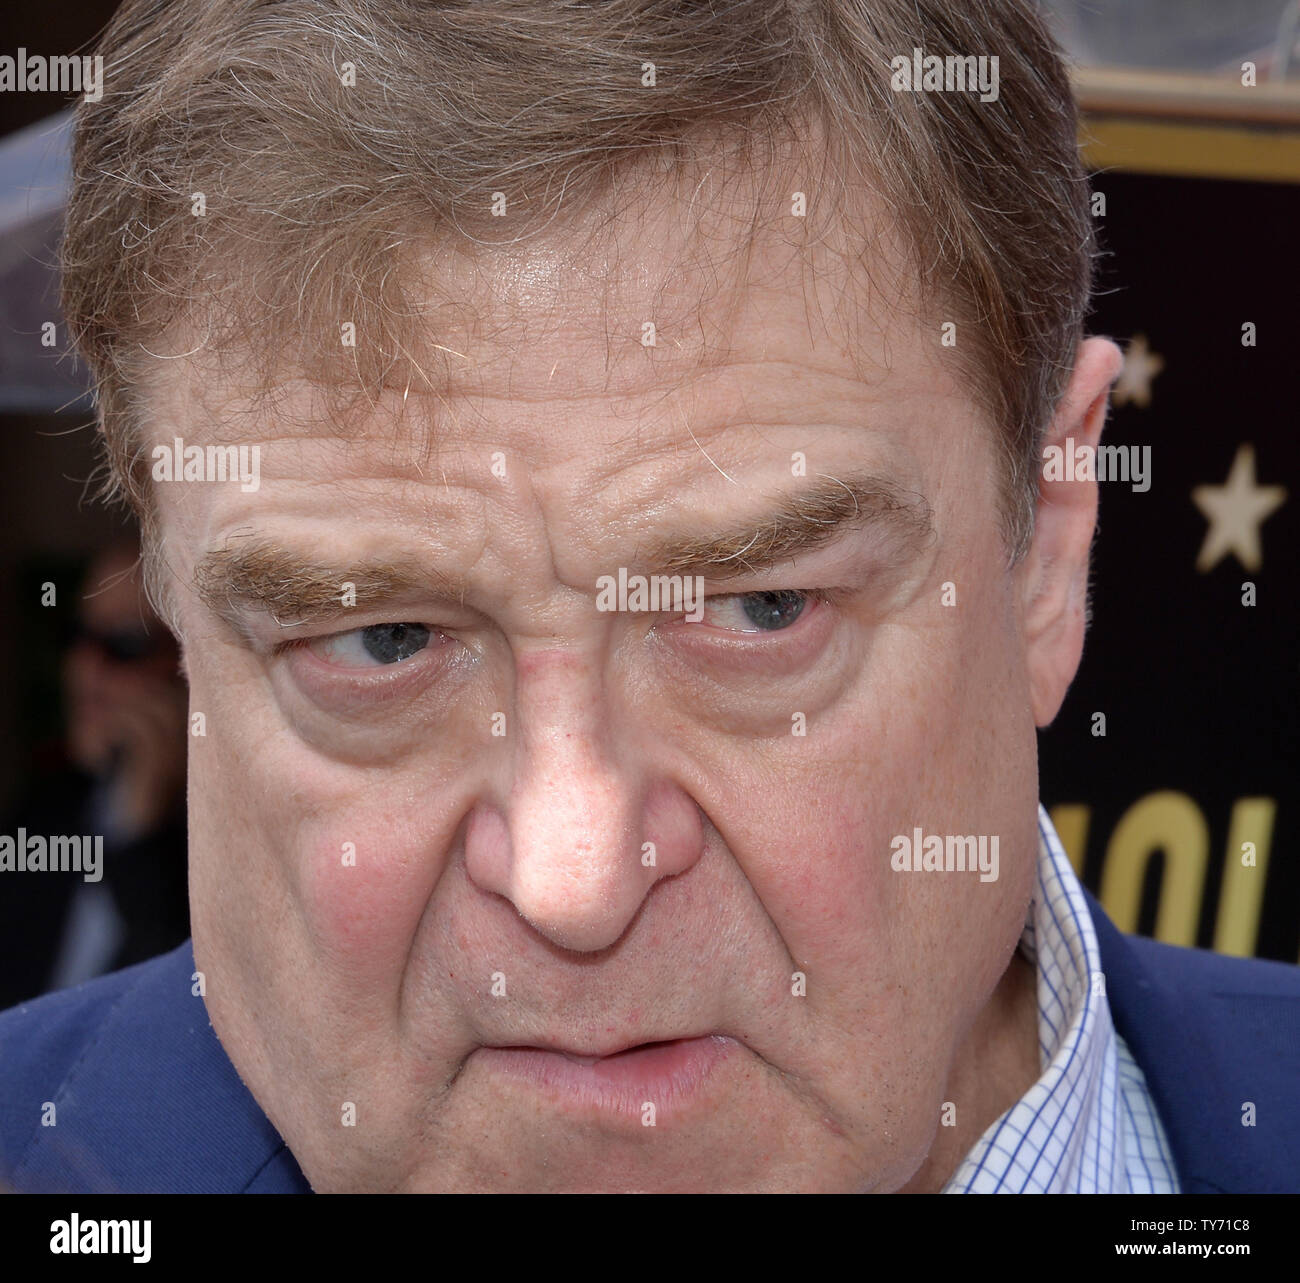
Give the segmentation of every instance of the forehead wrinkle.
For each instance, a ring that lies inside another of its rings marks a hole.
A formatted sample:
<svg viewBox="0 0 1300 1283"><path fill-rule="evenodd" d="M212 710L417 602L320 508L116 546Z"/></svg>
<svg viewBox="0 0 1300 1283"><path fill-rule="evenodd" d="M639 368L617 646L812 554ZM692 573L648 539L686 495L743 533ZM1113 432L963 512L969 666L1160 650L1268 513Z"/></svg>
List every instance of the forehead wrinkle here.
<svg viewBox="0 0 1300 1283"><path fill-rule="evenodd" d="M755 524L750 521L713 535L663 539L651 546L647 563L669 574L701 574L714 579L750 574L826 544L847 529L876 525L886 528L911 548L920 548L934 533L931 507L922 495L904 490L886 477L853 474L842 478L821 474L825 480L808 490L780 495L771 501L772 510Z"/></svg>
<svg viewBox="0 0 1300 1283"><path fill-rule="evenodd" d="M856 374L797 359L764 359L721 360L709 369L694 368L683 372L665 370L662 383L639 398L630 393L615 396L603 425L609 435L604 458L593 463L592 487L608 483L625 464L621 452L635 450L637 464L646 465L657 459L678 464L706 460L706 466L729 478L738 457L719 464L714 442L724 446L739 434L764 434L769 427L809 424L811 401L828 401L833 389L844 393L859 392L863 386ZM769 376L779 367L786 373L772 388L785 399L775 404L768 389L760 384L762 404L754 406L754 373ZM808 379L815 380L817 396L806 387ZM613 426L626 418L627 426L615 432ZM799 389L796 401L789 391L793 385Z"/></svg>

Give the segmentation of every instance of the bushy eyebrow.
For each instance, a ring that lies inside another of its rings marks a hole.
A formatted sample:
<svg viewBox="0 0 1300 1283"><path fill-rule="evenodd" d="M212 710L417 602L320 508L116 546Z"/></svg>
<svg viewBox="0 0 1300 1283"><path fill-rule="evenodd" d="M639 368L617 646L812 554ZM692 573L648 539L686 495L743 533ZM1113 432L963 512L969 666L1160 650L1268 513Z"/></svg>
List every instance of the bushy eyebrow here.
<svg viewBox="0 0 1300 1283"><path fill-rule="evenodd" d="M902 544L904 551L919 550L934 534L930 505L924 497L876 475L853 474L840 477L825 476L756 504L762 515L712 534L659 537L637 551L638 564L657 573L699 575L716 580L757 573L824 545L848 530L877 526ZM316 621L387 600L465 600L467 585L411 563L372 561L342 566L315 561L271 540L249 535L206 553L197 564L192 580L198 596L209 609L236 627L251 613L266 613L283 627Z"/></svg>
<svg viewBox="0 0 1300 1283"><path fill-rule="evenodd" d="M817 477L799 488L768 499L765 514L756 521L738 521L732 529L701 537L666 538L657 541L639 558L658 572L726 579L768 569L828 543L848 530L877 526L898 539L907 550L920 550L934 535L931 507L922 495L907 491L886 477L870 474L852 474L841 477Z"/></svg>
<svg viewBox="0 0 1300 1283"><path fill-rule="evenodd" d="M225 547L208 551L196 566L192 582L201 601L216 614L235 625L250 612L267 613L283 627L319 620L376 601L437 595L461 597L444 579L407 565L377 561L359 563L346 567L323 564L303 557L268 539L244 536Z"/></svg>

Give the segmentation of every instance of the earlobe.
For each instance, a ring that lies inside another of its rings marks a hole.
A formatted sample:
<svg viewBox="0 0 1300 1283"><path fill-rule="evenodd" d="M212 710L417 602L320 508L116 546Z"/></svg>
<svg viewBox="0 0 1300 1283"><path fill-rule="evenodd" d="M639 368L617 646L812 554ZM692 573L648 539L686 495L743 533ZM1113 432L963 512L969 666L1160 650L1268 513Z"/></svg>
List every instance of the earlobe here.
<svg viewBox="0 0 1300 1283"><path fill-rule="evenodd" d="M1073 374L1048 431L1040 461L1034 539L1022 565L1021 595L1026 657L1035 724L1042 727L1054 720L1081 658L1087 611L1089 554L1096 524L1097 490L1094 467L1076 466L1094 460L1106 417L1110 388L1122 369L1123 358L1118 348L1107 339L1091 338L1080 344Z"/></svg>

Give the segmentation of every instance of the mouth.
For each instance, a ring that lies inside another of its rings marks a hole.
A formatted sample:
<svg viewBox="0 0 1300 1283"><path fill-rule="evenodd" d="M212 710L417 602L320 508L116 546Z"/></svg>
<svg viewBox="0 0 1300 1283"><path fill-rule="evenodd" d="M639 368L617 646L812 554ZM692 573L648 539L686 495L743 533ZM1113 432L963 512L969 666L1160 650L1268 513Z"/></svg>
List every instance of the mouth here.
<svg viewBox="0 0 1300 1283"><path fill-rule="evenodd" d="M637 1114L645 1125L657 1125L659 1109L678 1110L702 1098L722 1067L740 1051L740 1043L725 1035L709 1034L701 1036L638 1043L600 1054L554 1046L526 1045L478 1048L469 1059L489 1072L512 1080L524 1088L542 1093L562 1108L611 1114ZM644 1122L648 1115L655 1123Z"/></svg>
<svg viewBox="0 0 1300 1283"><path fill-rule="evenodd" d="M497 1049L511 1051L540 1051L562 1056L577 1064L590 1065L661 1048L676 1046L700 1040L705 1037L722 1037L719 1035L704 1035L697 1037L687 1037L630 1043L607 1050L580 1050L557 1044L546 1043L509 1045Z"/></svg>

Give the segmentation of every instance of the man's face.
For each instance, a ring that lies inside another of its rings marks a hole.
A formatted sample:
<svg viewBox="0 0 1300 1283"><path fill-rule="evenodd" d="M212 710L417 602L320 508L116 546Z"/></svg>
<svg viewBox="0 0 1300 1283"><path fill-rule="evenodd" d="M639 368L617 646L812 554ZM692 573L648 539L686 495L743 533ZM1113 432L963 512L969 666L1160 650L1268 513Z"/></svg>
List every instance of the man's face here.
<svg viewBox="0 0 1300 1283"><path fill-rule="evenodd" d="M841 303L856 286L829 254L795 251L778 219L746 259L728 255L733 223L666 198L617 223L602 253L573 237L483 253L474 265L429 253L429 277L473 300L474 325L429 330L461 373L445 395L386 395L342 436L317 412L311 387L287 382L273 414L235 386L175 368L157 401L156 440L261 444L261 484L156 484L193 698L207 733L190 741L193 941L213 1024L236 1066L318 1190L891 1190L906 1184L932 1147L961 1046L1005 971L1023 924L1035 857L1036 767L1029 653L1016 574L1005 568L993 438L938 331L902 300L875 292L852 327ZM892 870L892 839L923 834L998 836L1000 875ZM599 580L626 575L703 574L705 612L598 610ZM186 587L206 557L207 601Z"/></svg>

